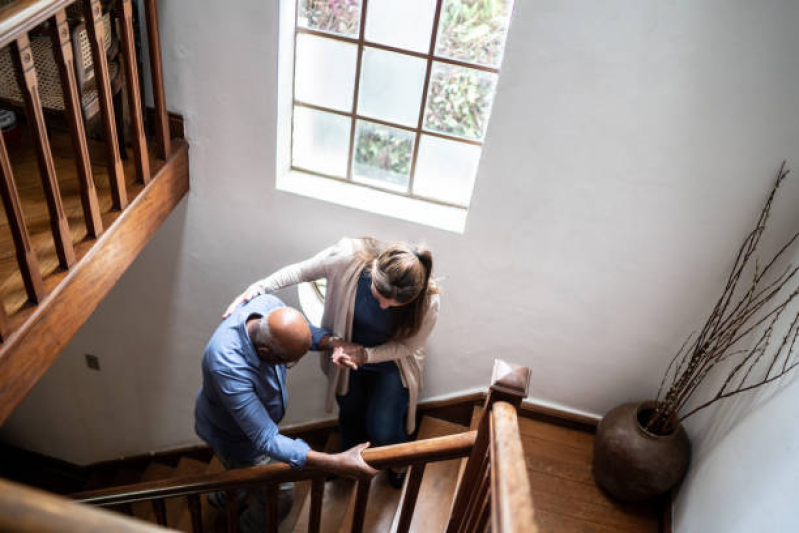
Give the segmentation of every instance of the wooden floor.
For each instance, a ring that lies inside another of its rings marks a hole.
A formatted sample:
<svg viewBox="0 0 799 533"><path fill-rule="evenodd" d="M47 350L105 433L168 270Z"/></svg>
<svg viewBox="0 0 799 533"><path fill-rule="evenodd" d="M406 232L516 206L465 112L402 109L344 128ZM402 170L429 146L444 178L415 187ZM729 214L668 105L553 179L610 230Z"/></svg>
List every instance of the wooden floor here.
<svg viewBox="0 0 799 533"><path fill-rule="evenodd" d="M59 267L49 223L49 217L36 158L31 137L22 124L22 130L19 142L7 146L26 224L38 256L39 263L47 293L51 292L65 276L67 272ZM76 166L69 134L63 131L51 130L50 141L62 198L78 260L86 254L96 240L88 237L80 200ZM28 302L17 264L14 245L3 207L0 205L3 214L0 218L0 297L8 315L11 329L16 329L35 308ZM111 208L112 204L103 142L90 140L89 144L95 185L105 230L122 214ZM128 161L123 161L129 202L133 200L143 188L142 184L135 183L135 169L130 148ZM150 162L153 176L163 166L163 162L156 159L151 149Z"/></svg>
<svg viewBox="0 0 799 533"><path fill-rule="evenodd" d="M519 418L527 469L531 485L536 518L540 533L555 533L590 532L605 533L616 532L657 533L660 529L661 506L658 502L634 505L621 504L612 500L601 491L594 482L591 471L594 436L586 432L526 418Z"/></svg>

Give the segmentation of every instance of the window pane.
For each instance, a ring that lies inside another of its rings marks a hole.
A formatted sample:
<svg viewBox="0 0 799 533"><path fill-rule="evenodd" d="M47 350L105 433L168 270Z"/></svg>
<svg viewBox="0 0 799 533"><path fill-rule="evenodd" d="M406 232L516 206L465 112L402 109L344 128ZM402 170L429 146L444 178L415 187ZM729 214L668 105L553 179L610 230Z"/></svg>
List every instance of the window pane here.
<svg viewBox="0 0 799 533"><path fill-rule="evenodd" d="M492 73L443 63L434 63L431 74L425 114L424 128L428 130L473 139L481 139L485 132L496 85L497 75Z"/></svg>
<svg viewBox="0 0 799 533"><path fill-rule="evenodd" d="M366 47L363 54L362 73L359 89L358 114L413 127L418 123L426 66L426 60L401 54Z"/></svg>
<svg viewBox="0 0 799 533"><path fill-rule="evenodd" d="M404 130L384 126L359 120L356 127L355 146L353 160L353 179L386 188L403 192L407 190L415 134Z"/></svg>
<svg viewBox="0 0 799 533"><path fill-rule="evenodd" d="M293 112L293 133L292 166L313 171L342 177L346 177L351 118L315 110L295 105Z"/></svg>
<svg viewBox="0 0 799 533"><path fill-rule="evenodd" d="M295 69L295 98L302 102L349 112L352 108L356 66L357 46L353 44L307 34L297 34Z"/></svg>
<svg viewBox="0 0 799 533"><path fill-rule="evenodd" d="M429 52L436 2L432 0L369 0L366 16L365 39L368 41L424 53Z"/></svg>
<svg viewBox="0 0 799 533"><path fill-rule="evenodd" d="M361 0L299 0L298 23L300 27L357 37L359 30Z"/></svg>
<svg viewBox="0 0 799 533"><path fill-rule="evenodd" d="M513 0L444 0L440 17L436 46L436 55L496 67L500 67Z"/></svg>
<svg viewBox="0 0 799 533"><path fill-rule="evenodd" d="M468 205L471 195L481 153L481 147L461 142L449 140L422 134L417 159L413 190L414 194L444 201L460 205Z"/></svg>

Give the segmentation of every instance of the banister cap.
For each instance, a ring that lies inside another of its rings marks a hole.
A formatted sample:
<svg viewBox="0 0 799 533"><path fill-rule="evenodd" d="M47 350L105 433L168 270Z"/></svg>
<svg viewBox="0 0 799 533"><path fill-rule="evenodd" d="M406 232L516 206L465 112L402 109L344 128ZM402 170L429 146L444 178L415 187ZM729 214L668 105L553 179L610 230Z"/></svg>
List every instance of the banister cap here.
<svg viewBox="0 0 799 533"><path fill-rule="evenodd" d="M499 359L495 359L490 389L497 391L522 397L526 397L529 385L530 377L530 369L527 367L507 362Z"/></svg>

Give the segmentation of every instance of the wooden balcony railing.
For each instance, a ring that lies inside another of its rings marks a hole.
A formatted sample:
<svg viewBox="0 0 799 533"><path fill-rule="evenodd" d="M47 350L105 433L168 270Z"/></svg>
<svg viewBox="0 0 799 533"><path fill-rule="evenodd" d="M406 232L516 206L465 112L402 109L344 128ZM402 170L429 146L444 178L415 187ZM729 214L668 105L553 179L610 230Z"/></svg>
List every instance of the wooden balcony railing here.
<svg viewBox="0 0 799 533"><path fill-rule="evenodd" d="M182 140L172 141L164 91L156 0L142 0L146 15L150 68L155 108L148 125L155 134L154 143L147 144L140 83L140 59L137 55L133 0L16 0L0 8L0 108L15 107L25 122L18 128L31 136L28 154L35 155L46 209L39 207L39 194L25 179L30 173L29 164L20 169L21 148L8 145L0 134L0 191L10 236L2 242L12 241L17 266L3 266L0 293L0 419L1 425L103 298L189 188L187 146ZM103 140L94 140L87 133L88 114L97 112ZM75 161L66 163L63 153L54 154L55 145L70 146ZM132 166L124 138L126 129L130 132ZM52 122L63 121L64 134L55 134ZM15 177L15 171L25 170L22 189ZM63 191L77 189L77 194L66 203ZM79 197L81 215L68 209ZM49 231L38 221L49 218ZM123 113L122 94L127 100L127 113ZM62 174L74 177L66 186ZM98 190L109 191L105 197L98 197ZM91 164L98 156L105 164Z"/></svg>
<svg viewBox="0 0 799 533"><path fill-rule="evenodd" d="M529 369L523 367L515 368L498 360L495 364L494 378L477 431L365 450L363 454L365 461L378 470L410 466L405 494L399 514L397 532L403 533L409 530L423 473L427 464L461 457L469 457L455 496L446 532L484 532L490 523L492 531L499 533L536 533L533 506L515 410L526 395ZM267 497L267 531L277 531L278 487L281 482L311 480L311 504L308 532L320 532L325 478L325 472L316 469L294 470L283 463L264 466L137 484L74 495L75 499L82 503L104 506L124 505L151 500L157 521L162 525L167 525L165 498L186 497L191 514L193 531L202 531L199 495L214 491L226 491L227 531L238 532L238 491L246 487L263 486ZM363 516L368 503L370 478L358 481L352 533L361 533L363 526Z"/></svg>

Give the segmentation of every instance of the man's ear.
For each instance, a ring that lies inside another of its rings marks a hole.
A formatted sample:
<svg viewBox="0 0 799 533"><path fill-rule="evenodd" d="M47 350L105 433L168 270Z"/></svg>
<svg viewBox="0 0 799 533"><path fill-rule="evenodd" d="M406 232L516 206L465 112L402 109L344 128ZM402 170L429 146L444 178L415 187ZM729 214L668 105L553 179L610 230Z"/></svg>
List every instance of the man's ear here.
<svg viewBox="0 0 799 533"><path fill-rule="evenodd" d="M273 351L270 347L266 346L260 346L256 348L258 355L263 357L267 357L272 355Z"/></svg>

